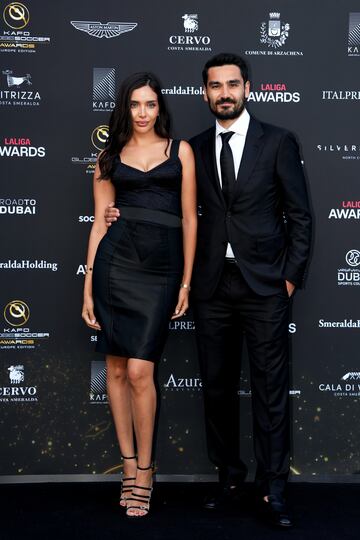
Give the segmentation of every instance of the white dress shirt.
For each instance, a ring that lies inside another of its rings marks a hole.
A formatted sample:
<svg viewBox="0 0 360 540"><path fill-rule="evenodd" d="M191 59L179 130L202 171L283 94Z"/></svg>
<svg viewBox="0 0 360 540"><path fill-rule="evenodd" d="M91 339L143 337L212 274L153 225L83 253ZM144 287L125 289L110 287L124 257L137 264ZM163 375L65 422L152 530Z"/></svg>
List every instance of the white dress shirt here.
<svg viewBox="0 0 360 540"><path fill-rule="evenodd" d="M229 142L232 151L234 162L235 179L237 177L243 153L245 142L250 120L250 116L246 109L244 109L239 118L237 118L231 126L226 129L220 125L217 119L216 122L216 133L215 142L216 144L215 149L217 169L221 187L222 187L222 183L220 161L220 155L222 147L222 142L221 133L232 131L234 133ZM231 247L230 243L228 243L226 254L226 258L234 258L234 254Z"/></svg>

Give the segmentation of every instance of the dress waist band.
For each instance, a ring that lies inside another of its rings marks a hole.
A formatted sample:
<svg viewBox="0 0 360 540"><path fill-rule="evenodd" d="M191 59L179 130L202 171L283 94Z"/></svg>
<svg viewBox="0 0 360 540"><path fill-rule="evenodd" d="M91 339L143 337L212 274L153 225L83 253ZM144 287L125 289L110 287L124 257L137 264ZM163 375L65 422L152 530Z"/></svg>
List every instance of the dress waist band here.
<svg viewBox="0 0 360 540"><path fill-rule="evenodd" d="M175 215L160 211L145 208L137 207L123 206L119 207L120 217L129 220L135 220L146 221L170 227L181 227L182 223L181 218Z"/></svg>

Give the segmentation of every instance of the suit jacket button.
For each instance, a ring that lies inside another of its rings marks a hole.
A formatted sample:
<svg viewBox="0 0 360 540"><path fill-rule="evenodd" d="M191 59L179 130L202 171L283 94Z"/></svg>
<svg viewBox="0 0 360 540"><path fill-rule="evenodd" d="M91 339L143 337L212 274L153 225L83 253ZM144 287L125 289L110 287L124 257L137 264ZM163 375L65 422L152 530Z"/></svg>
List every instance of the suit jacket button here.
<svg viewBox="0 0 360 540"><path fill-rule="evenodd" d="M227 218L230 218L232 214L231 213L229 210L226 215L227 215Z"/></svg>

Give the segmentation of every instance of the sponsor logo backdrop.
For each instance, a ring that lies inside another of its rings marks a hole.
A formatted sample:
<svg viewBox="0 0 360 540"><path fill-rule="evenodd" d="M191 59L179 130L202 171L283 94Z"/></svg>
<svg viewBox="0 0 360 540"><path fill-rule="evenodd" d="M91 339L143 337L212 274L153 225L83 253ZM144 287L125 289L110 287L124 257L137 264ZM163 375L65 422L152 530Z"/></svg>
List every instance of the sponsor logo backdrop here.
<svg viewBox="0 0 360 540"><path fill-rule="evenodd" d="M80 315L87 239L93 218L92 179L96 159L106 140L108 120L121 79L135 71L152 69L161 79L174 122L174 135L186 139L214 122L202 98L201 69L209 55L228 49L246 56L251 65L250 112L261 119L293 130L299 139L315 216L314 251L306 290L296 294L289 330L292 354L291 400L293 424L293 476L313 480L360 472L358 407L360 391L358 286L360 282L359 198L359 134L358 130L360 9L354 1L285 2L260 0L245 10L243 4L231 0L227 10L213 10L206 1L168 3L158 0L130 3L63 0L55 12L50 1L3 2L0 24L0 53L3 61L0 76L0 157L2 164L0 212L2 242L0 308L0 391L2 456L0 474L7 478L22 475L101 475L118 473L122 465L107 402L104 359L92 351L97 337L82 322ZM188 317L170 324L170 336L158 369L160 400L156 459L159 475L201 476L216 473L206 456L201 383L196 354L192 313ZM238 389L241 412L243 457L254 467L251 431L251 392L245 352ZM234 355L239 353L234 339Z"/></svg>

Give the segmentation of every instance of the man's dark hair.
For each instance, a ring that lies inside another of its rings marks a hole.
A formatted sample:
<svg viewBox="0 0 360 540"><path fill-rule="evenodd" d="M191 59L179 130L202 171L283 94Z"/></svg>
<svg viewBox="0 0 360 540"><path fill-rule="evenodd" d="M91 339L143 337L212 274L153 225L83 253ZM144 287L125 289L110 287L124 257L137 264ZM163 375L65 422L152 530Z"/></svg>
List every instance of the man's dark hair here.
<svg viewBox="0 0 360 540"><path fill-rule="evenodd" d="M231 53L219 53L211 58L207 61L202 72L202 76L204 85L206 87L208 79L208 70L212 67L217 67L225 65L235 65L239 67L242 77L245 84L249 79L249 71L248 66L246 62L243 58L238 55Z"/></svg>

